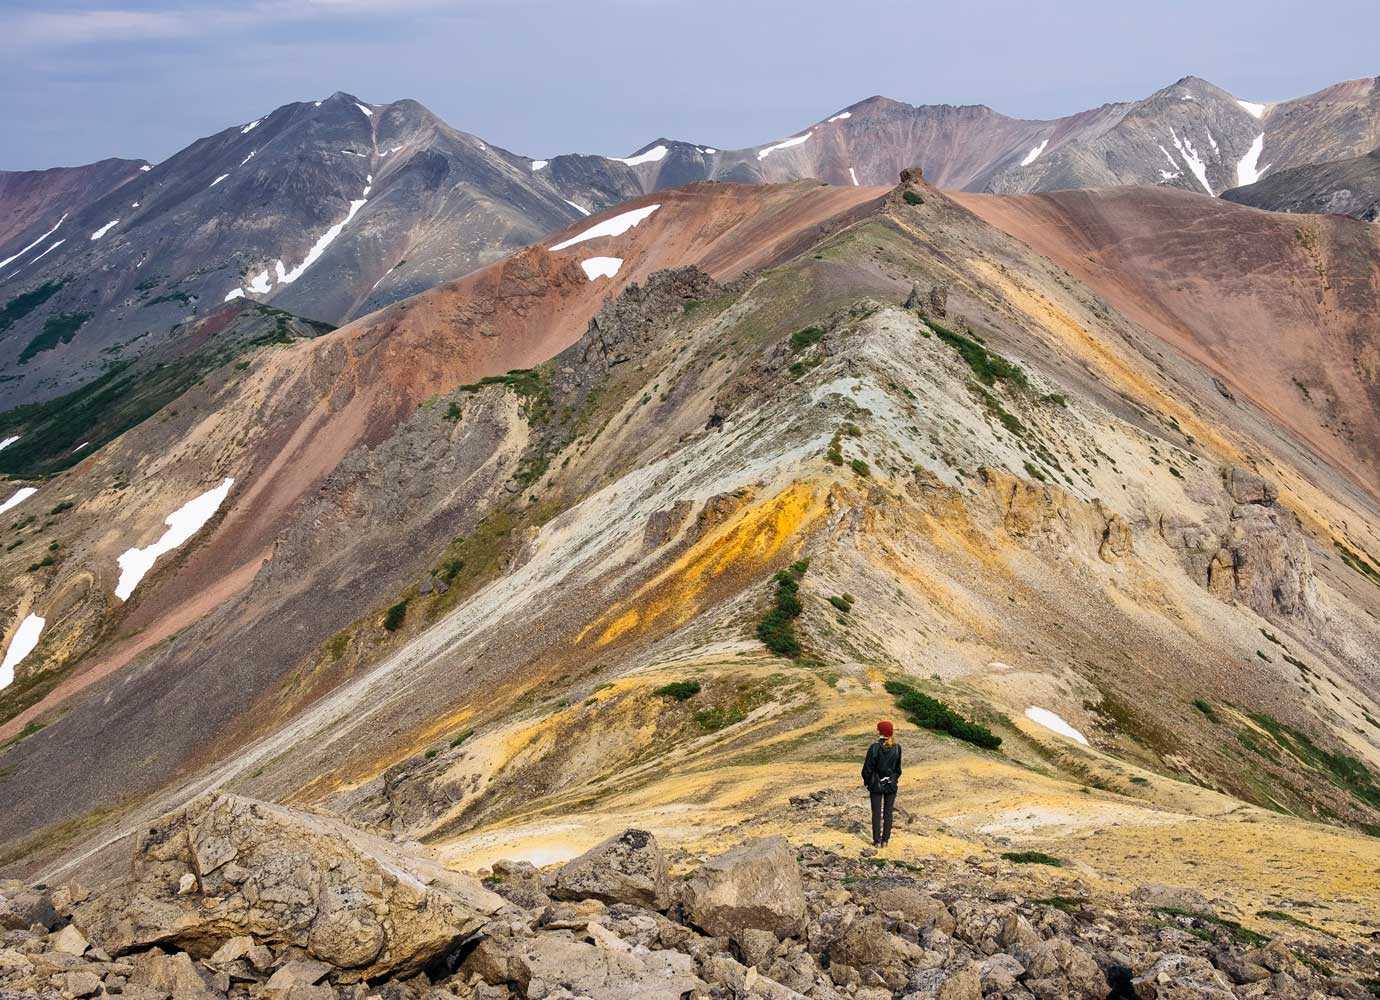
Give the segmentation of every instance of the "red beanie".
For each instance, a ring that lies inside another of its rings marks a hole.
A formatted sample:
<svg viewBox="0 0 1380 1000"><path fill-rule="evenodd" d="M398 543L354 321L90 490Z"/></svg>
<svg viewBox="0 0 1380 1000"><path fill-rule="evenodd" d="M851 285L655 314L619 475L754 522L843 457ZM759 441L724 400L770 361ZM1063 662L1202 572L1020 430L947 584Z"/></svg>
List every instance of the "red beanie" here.
<svg viewBox="0 0 1380 1000"><path fill-rule="evenodd" d="M877 728L879 734L888 739L892 738L893 734L893 723L887 720L878 721Z"/></svg>

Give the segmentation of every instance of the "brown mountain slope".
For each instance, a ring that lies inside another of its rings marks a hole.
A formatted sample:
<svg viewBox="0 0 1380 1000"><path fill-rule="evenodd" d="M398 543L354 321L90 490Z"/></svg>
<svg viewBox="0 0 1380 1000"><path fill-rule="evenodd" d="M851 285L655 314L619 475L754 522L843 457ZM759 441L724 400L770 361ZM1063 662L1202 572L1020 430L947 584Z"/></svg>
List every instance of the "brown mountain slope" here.
<svg viewBox="0 0 1380 1000"><path fill-rule="evenodd" d="M1374 227L1342 217L1306 218L1261 212L1168 189L1128 188L1007 197L956 194L958 202L1066 268L1128 316L1204 366L1225 383L1349 473L1373 497L1380 495L1380 344L1376 337L1375 304L1380 293L1380 235Z"/></svg>
<svg viewBox="0 0 1380 1000"><path fill-rule="evenodd" d="M142 161L111 158L86 165L27 171L0 171L0 246L25 234L26 230L48 231L62 216L69 218L89 204L138 176L147 165ZM17 246L13 255L16 267L23 263L24 257L18 251L23 248ZM59 230L53 230L53 239L68 235Z"/></svg>

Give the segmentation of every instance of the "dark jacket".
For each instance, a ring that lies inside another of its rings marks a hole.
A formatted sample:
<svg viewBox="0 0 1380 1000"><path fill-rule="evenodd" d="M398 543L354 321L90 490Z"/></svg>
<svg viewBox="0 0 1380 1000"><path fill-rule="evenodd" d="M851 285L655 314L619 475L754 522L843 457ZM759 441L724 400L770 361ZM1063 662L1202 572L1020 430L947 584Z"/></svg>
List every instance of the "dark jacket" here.
<svg viewBox="0 0 1380 1000"><path fill-rule="evenodd" d="M902 773L902 748L898 741L889 749L885 744L885 738L880 737L869 747L862 770L862 781L871 793L895 793ZM884 787L882 779L888 777L892 779L888 787Z"/></svg>

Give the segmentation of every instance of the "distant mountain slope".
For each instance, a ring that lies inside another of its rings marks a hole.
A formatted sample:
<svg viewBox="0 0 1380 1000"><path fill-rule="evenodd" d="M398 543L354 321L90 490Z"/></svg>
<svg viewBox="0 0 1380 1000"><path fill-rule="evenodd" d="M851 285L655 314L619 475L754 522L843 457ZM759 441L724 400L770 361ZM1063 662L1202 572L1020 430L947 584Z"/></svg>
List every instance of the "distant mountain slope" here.
<svg viewBox="0 0 1380 1000"><path fill-rule="evenodd" d="M151 169L126 161L0 179L16 209L0 247L0 377L13 404L53 398L97 377L111 361L135 356L177 337L184 324L233 298L245 297L334 325L470 272L583 216L635 197L704 180L758 184L813 178L842 186L892 184L900 170L918 164L937 186L971 191L1020 192L1126 185L1156 185L1215 195L1299 164L1361 154L1380 143L1380 99L1375 80L1352 81L1279 105L1252 104L1196 77L1187 77L1139 102L1112 104L1051 121L1022 121L979 106L914 106L880 97L869 98L785 136L736 151L660 137L627 157L569 154L532 160L450 127L413 100L373 106L341 92L322 101L297 103L204 138Z"/></svg>
<svg viewBox="0 0 1380 1000"><path fill-rule="evenodd" d="M49 230L45 220L56 220L77 210L136 177L150 165L143 161L112 158L81 166L25 171L0 171L0 249L37 229ZM0 276L12 262L22 266L22 247L0 253Z"/></svg>
<svg viewBox="0 0 1380 1000"><path fill-rule="evenodd" d="M1223 192L1222 198L1261 209L1284 212L1345 215L1371 222L1380 220L1380 149L1365 155L1329 162L1304 165L1276 172L1252 185Z"/></svg>

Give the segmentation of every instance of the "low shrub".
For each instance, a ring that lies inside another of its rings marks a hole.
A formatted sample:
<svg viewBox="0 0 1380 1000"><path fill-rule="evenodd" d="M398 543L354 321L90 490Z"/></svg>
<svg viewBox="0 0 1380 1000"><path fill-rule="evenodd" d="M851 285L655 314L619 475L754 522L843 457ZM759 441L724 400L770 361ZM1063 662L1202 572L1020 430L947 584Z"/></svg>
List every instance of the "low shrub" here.
<svg viewBox="0 0 1380 1000"><path fill-rule="evenodd" d="M701 686L699 682L694 680L683 680L668 683L656 689L653 693L657 695L672 698L678 701L686 701L701 691Z"/></svg>
<svg viewBox="0 0 1380 1000"><path fill-rule="evenodd" d="M1002 743L1001 739L984 726L966 719L946 704L923 693L902 681L892 680L886 682L885 688L894 698L897 706L907 713L910 721L921 728L944 733L986 749L997 749Z"/></svg>

